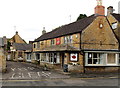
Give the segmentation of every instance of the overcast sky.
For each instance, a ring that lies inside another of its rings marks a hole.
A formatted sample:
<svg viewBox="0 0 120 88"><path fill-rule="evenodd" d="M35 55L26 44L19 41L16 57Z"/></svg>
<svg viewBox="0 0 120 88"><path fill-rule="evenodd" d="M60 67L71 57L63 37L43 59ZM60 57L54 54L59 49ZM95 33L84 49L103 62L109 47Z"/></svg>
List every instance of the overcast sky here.
<svg viewBox="0 0 120 88"><path fill-rule="evenodd" d="M5 36L7 36L7 38L11 38L15 33L15 31L18 31L20 36L28 42L30 39L31 41L40 36L44 26L47 32L48 32L62 25L68 24L75 21L79 15L80 14L87 14L88 16L94 14L94 8L96 5L96 0L0 0L0 37ZM120 1L120 0L103 0L103 4L106 8L109 6L113 6L115 10L115 13L118 13L118 1ZM16 26L16 29L13 27ZM71 18L70 16L71 14Z"/></svg>

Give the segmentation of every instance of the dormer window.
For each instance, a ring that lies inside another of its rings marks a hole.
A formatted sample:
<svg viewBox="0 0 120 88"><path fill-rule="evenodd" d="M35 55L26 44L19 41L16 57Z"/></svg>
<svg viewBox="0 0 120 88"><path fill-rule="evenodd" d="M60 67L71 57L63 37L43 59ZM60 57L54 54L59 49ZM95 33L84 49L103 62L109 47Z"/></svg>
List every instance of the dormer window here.
<svg viewBox="0 0 120 88"><path fill-rule="evenodd" d="M113 23L112 24L112 29L116 29L117 27L117 22Z"/></svg>

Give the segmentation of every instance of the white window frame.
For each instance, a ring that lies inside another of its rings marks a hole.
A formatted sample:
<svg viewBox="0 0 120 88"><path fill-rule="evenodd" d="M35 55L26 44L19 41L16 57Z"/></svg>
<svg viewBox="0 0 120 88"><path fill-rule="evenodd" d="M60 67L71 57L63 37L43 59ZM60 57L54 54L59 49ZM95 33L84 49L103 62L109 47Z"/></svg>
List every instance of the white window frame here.
<svg viewBox="0 0 120 88"><path fill-rule="evenodd" d="M64 42L65 44L70 43L72 43L73 40L72 35L69 35L64 37Z"/></svg>
<svg viewBox="0 0 120 88"><path fill-rule="evenodd" d="M119 67L120 65L120 53L118 53L117 57L118 55L117 60Z"/></svg>
<svg viewBox="0 0 120 88"><path fill-rule="evenodd" d="M51 41L51 45L55 45L55 40L53 38Z"/></svg>
<svg viewBox="0 0 120 88"><path fill-rule="evenodd" d="M104 61L102 57L102 63L98 64L93 64L93 61L95 58L93 58L93 54L97 52L88 52L86 53L85 54L85 65L88 66L103 66L104 65ZM91 53L92 55L92 64L88 64L88 53ZM99 54L103 54L106 55L103 53L97 53L97 55ZM100 56L99 58L96 59L99 59L100 61ZM106 58L106 57L105 56L105 58Z"/></svg>
<svg viewBox="0 0 120 88"><path fill-rule="evenodd" d="M46 57L45 61L48 62L49 62L49 53L46 53Z"/></svg>
<svg viewBox="0 0 120 88"><path fill-rule="evenodd" d="M60 64L60 54L58 53L56 53L56 63L54 63L54 58L55 54L54 56L55 53L43 53L46 54L45 57L45 58L44 61L42 60L44 59L41 59L42 58L44 58L44 57L45 56L41 56L40 55L40 61L42 62L44 62L51 64Z"/></svg>
<svg viewBox="0 0 120 88"><path fill-rule="evenodd" d="M118 24L117 23L117 22L113 23L112 24L112 29L116 29Z"/></svg>
<svg viewBox="0 0 120 88"><path fill-rule="evenodd" d="M30 57L32 57L31 53L27 53L26 55L26 59L27 61L31 61L32 58Z"/></svg>
<svg viewBox="0 0 120 88"><path fill-rule="evenodd" d="M65 35L64 39L64 43L67 44L67 37Z"/></svg>
<svg viewBox="0 0 120 88"><path fill-rule="evenodd" d="M72 41L72 35L70 35L69 38L70 43L72 43L73 39Z"/></svg>
<svg viewBox="0 0 120 88"><path fill-rule="evenodd" d="M47 55L46 54L48 53L44 53L40 54L40 61L42 62L46 62ZM46 59L41 59L44 58Z"/></svg>
<svg viewBox="0 0 120 88"><path fill-rule="evenodd" d="M118 59L118 54L114 53L115 55L115 63L113 64L108 63L108 52L107 54L106 58L107 56L106 61L106 65L109 66L114 66L118 65L117 60L118 62L117 57ZM109 54L110 54L110 53L109 52Z"/></svg>
<svg viewBox="0 0 120 88"><path fill-rule="evenodd" d="M57 63L60 63L60 53L57 53Z"/></svg>

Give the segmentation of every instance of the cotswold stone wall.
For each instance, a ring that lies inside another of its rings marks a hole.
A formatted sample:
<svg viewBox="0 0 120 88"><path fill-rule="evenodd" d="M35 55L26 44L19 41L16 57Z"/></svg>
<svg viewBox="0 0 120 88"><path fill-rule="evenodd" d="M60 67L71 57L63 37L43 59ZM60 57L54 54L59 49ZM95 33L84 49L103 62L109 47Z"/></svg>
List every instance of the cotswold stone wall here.
<svg viewBox="0 0 120 88"><path fill-rule="evenodd" d="M4 51L1 47L0 49L0 72L5 72L6 70L6 57L4 53Z"/></svg>
<svg viewBox="0 0 120 88"><path fill-rule="evenodd" d="M115 36L109 24L108 23L107 19L104 17L98 17L92 22L93 23L89 25L91 26L88 26L82 33L82 37L81 35L82 41L81 39L82 43L81 41L82 44L81 45L82 49L102 50L118 49L119 48L119 44L118 41ZM102 25L102 27L99 26Z"/></svg>
<svg viewBox="0 0 120 88"><path fill-rule="evenodd" d="M93 73L97 72L95 73L102 72L118 72L119 68L120 67L106 67L102 66L104 67L97 66L99 67L95 66L97 67L94 66L92 67L85 67L85 73Z"/></svg>

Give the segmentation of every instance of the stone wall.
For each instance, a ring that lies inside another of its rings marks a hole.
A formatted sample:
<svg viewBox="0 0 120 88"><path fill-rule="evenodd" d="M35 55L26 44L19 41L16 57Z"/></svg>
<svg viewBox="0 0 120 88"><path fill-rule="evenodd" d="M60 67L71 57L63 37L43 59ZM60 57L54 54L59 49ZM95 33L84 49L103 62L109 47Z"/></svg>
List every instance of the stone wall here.
<svg viewBox="0 0 120 88"><path fill-rule="evenodd" d="M0 49L0 72L5 72L6 70L6 57L4 53L4 51L1 47Z"/></svg>
<svg viewBox="0 0 120 88"><path fill-rule="evenodd" d="M85 73L93 73L106 72L118 72L119 68L120 67L115 67L111 66L113 67L109 67L105 66L107 67L103 66L104 67L100 66L102 67L98 66L95 67L94 65L93 67L91 66L89 67L85 67Z"/></svg>
<svg viewBox="0 0 120 88"><path fill-rule="evenodd" d="M97 17L93 22L93 23L86 28L82 33L82 41L81 39L82 43L82 49L87 49L102 50L108 50L113 49L111 50L115 49L118 49L119 47L118 41L115 36L109 24L108 23L107 19L105 18L107 17ZM100 25L102 25L101 29L100 26Z"/></svg>

